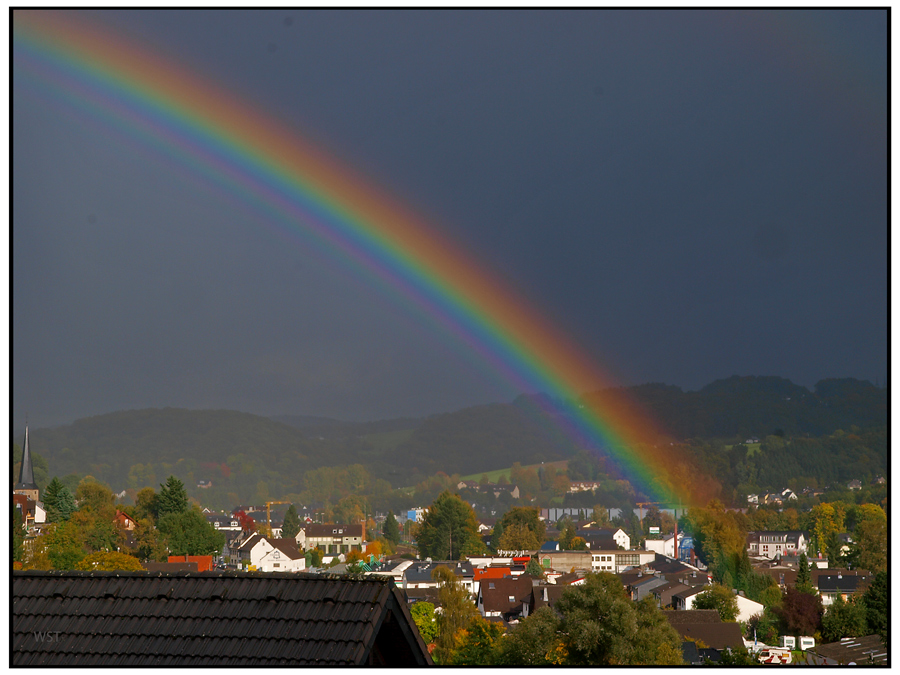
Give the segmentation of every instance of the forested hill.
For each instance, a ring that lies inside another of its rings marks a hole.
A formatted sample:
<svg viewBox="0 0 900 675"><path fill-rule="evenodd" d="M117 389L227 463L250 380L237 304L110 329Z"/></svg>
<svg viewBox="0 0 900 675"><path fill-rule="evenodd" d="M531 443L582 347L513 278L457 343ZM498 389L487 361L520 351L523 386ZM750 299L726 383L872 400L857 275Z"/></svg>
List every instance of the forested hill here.
<svg viewBox="0 0 900 675"><path fill-rule="evenodd" d="M776 433L817 436L831 433L839 429L849 430L853 425L862 429L886 426L888 414L887 389L878 388L868 382L851 378L821 380L812 391L781 377L733 377L716 381L695 392L686 392L675 386L660 384L647 384L627 388L627 393L647 410L651 418L676 439L701 438L763 437Z"/></svg>
<svg viewBox="0 0 900 675"><path fill-rule="evenodd" d="M467 474L507 467L518 461L523 465L568 458L576 451L552 421L545 396L521 396L511 404L483 405L422 419L356 423L320 418L283 418L291 424L251 414L222 410L147 409L118 412L82 419L66 426L31 430L31 449L46 461L49 476L92 475L117 490L158 485L171 473L182 479L196 497L198 480L211 480L213 487L202 491L205 503L225 505L303 492L306 472L318 468L364 464L373 479L383 479L395 486L415 484L438 471ZM698 392L685 392L676 387L650 384L628 389L677 440L696 438L743 439L748 437L826 435L840 429L849 432L887 426L887 391L856 380L823 380L812 392L781 378L733 378L712 383ZM21 443L20 433L12 442Z"/></svg>

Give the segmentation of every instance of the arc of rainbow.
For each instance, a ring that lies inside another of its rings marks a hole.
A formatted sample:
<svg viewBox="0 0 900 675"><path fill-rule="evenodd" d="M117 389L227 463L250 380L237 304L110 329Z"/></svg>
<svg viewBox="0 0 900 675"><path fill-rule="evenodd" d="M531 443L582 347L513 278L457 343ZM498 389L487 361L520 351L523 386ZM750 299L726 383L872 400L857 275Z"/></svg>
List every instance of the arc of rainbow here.
<svg viewBox="0 0 900 675"><path fill-rule="evenodd" d="M162 143L193 170L238 191L259 209L295 229L303 228L368 268L387 287L406 296L459 337L517 386L551 394L562 414L562 427L578 440L598 446L637 487L661 501L692 503L692 496L660 479L672 458L668 448L657 448L655 426L622 398L598 397L596 403L577 404L578 397L611 381L565 337L495 279L403 205L381 195L345 167L300 138L295 131L228 96L204 80L186 73L157 55L96 27L53 12L16 10L13 15L15 71L43 79L80 100L92 99L110 121L123 124L157 144Z"/></svg>

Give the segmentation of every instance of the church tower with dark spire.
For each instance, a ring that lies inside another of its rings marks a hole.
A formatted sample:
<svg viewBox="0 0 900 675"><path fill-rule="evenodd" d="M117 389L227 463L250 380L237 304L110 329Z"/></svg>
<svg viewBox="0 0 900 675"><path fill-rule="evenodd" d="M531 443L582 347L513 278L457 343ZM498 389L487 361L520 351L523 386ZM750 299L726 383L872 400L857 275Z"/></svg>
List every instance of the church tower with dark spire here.
<svg viewBox="0 0 900 675"><path fill-rule="evenodd" d="M14 486L13 493L26 495L30 499L35 502L39 502L39 490L34 480L33 467L30 453L28 429L26 424L23 452L19 478L18 482Z"/></svg>

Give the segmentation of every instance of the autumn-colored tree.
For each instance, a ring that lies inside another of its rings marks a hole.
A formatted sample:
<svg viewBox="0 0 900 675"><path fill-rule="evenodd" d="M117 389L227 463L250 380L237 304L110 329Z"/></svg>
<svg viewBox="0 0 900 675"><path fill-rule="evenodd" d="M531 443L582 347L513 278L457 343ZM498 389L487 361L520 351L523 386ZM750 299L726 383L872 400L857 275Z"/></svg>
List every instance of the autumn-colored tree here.
<svg viewBox="0 0 900 675"><path fill-rule="evenodd" d="M109 552L95 552L85 557L75 565L75 570L90 571L143 571L143 567L135 557L115 551Z"/></svg>
<svg viewBox="0 0 900 675"><path fill-rule="evenodd" d="M444 566L438 566L433 569L432 578L438 582L438 592L441 608L441 612L438 618L438 634L436 640L436 647L433 654L436 661L443 664L449 663L453 653L457 647L461 631L478 615L478 611L465 588L450 569Z"/></svg>

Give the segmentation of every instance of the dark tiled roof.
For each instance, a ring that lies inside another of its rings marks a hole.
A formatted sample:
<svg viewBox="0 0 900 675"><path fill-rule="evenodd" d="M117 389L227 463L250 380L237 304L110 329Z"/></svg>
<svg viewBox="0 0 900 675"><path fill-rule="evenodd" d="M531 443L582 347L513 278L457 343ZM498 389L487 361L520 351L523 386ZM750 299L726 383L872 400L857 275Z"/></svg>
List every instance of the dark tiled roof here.
<svg viewBox="0 0 900 675"><path fill-rule="evenodd" d="M665 610L664 614L676 631L686 639L703 642L711 648L721 650L727 647L737 648L743 646L743 640L740 625L735 623L701 621L697 622L683 622L678 615L699 611L712 611L718 617L716 610Z"/></svg>
<svg viewBox="0 0 900 675"><path fill-rule="evenodd" d="M114 572L17 572L13 573L13 666L180 666L185 667L293 665L428 665L432 662L409 614L406 603L391 580L374 578L354 579L299 573L252 573L218 572L169 574ZM56 639L36 640L35 633L55 630Z"/></svg>
<svg viewBox="0 0 900 675"><path fill-rule="evenodd" d="M873 663L877 665L888 665L888 650L878 635L871 635L859 638L845 638L838 642L820 645L810 650L836 664L843 665L848 665L852 662L858 665L867 665Z"/></svg>
<svg viewBox="0 0 900 675"><path fill-rule="evenodd" d="M404 573L407 583L421 583L432 582L432 571L437 567L446 567L458 577L464 579L474 579L474 572L471 561L443 561L439 562L415 561L412 565L408 567Z"/></svg>
<svg viewBox="0 0 900 675"><path fill-rule="evenodd" d="M698 609L696 610L666 610L665 613L668 620L674 626L680 625L686 623L722 623L720 616L717 610L713 609Z"/></svg>
<svg viewBox="0 0 900 675"><path fill-rule="evenodd" d="M516 610L524 603L528 603L532 597L533 585L530 577L523 576L490 580L486 583L482 582L480 589L485 612L497 612L506 613Z"/></svg>

